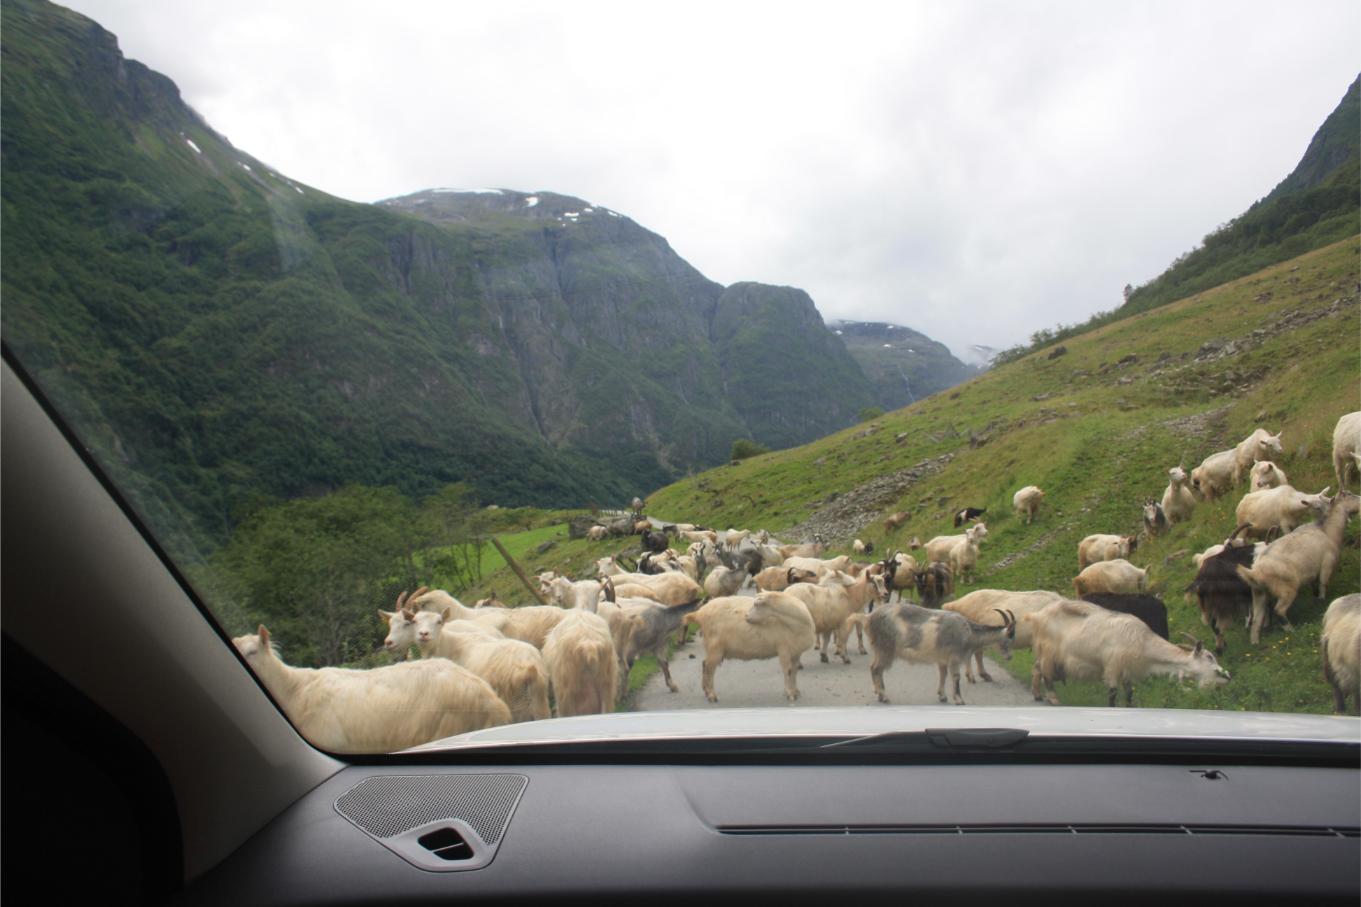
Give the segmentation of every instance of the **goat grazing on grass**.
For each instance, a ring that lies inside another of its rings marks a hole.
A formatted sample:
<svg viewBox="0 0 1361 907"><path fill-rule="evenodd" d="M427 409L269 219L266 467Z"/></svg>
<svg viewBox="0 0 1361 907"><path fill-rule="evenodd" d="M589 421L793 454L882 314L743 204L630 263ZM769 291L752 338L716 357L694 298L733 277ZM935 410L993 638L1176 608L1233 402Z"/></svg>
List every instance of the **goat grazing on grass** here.
<svg viewBox="0 0 1361 907"><path fill-rule="evenodd" d="M1022 619L1030 622L1035 658L1032 673L1032 694L1036 700L1059 704L1053 688L1055 681L1100 679L1108 689L1108 705L1115 707L1118 693L1123 689L1125 705L1132 706L1133 684L1153 674L1196 678L1202 687L1226 683L1230 676L1198 640L1193 649L1177 645L1158 637L1141 619L1089 603L1061 600Z"/></svg>

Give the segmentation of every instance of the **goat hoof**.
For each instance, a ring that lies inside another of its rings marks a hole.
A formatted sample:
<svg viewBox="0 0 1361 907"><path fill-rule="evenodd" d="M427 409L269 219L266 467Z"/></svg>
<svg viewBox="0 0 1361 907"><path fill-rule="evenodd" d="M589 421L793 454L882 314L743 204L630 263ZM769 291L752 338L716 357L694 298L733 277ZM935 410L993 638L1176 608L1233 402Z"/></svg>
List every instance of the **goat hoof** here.
<svg viewBox="0 0 1361 907"><path fill-rule="evenodd" d="M993 679L991 675L985 672L981 672L979 676L983 682L992 683Z"/></svg>

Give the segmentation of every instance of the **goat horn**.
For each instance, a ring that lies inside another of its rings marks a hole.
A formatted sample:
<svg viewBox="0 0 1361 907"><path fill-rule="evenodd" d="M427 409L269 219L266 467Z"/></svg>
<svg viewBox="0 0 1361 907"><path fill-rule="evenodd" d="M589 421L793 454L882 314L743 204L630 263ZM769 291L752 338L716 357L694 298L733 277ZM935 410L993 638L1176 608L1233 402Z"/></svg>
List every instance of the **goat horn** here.
<svg viewBox="0 0 1361 907"><path fill-rule="evenodd" d="M403 591L398 594L396 601L396 605L394 610L399 611L404 610L404 606L406 601L409 596L408 592Z"/></svg>

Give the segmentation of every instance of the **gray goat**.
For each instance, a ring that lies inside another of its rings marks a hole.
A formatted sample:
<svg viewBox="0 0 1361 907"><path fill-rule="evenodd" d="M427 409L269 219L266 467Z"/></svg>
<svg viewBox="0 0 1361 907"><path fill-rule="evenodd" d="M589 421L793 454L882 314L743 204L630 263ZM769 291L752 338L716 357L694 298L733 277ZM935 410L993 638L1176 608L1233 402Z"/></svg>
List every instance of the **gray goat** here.
<svg viewBox="0 0 1361 907"><path fill-rule="evenodd" d="M871 677L879 701L887 703L882 674L899 658L920 663L936 663L939 670L938 698L941 703L947 702L944 688L947 671L953 676L953 702L964 705L960 690L960 669L975 653L991 645L998 645L1009 661L1016 628L1016 619L1008 610L996 609L1003 617L1003 626L988 626L974 623L959 613L934 610L900 602L879 608L869 615L852 615L851 620L867 627L872 654Z"/></svg>

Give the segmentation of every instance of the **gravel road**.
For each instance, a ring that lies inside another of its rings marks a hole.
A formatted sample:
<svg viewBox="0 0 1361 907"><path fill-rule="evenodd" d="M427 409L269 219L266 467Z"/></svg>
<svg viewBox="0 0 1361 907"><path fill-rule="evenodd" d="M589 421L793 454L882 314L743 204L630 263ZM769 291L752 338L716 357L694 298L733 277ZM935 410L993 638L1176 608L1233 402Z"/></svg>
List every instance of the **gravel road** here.
<svg viewBox="0 0 1361 907"><path fill-rule="evenodd" d="M714 683L719 702L712 705L705 700L701 687L701 667L704 654L703 643L692 628L692 639L671 657L671 672L680 692L669 692L659 671L634 697L633 708L640 711L674 709L771 706L787 704L783 690L783 676L777 659L753 661L725 660L717 669ZM848 666L833 655L831 663L822 663L818 652L805 651L797 682L800 694L797 706L850 706L877 703L869 674L870 656L858 654L853 634L847 648L852 662ZM894 705L937 705L938 670L934 665L918 665L898 660L885 674L886 693ZM970 684L962 679L961 692L966 704L994 706L1033 706L1029 690L989 658L984 661L995 682ZM946 695L950 695L950 681L947 676Z"/></svg>

